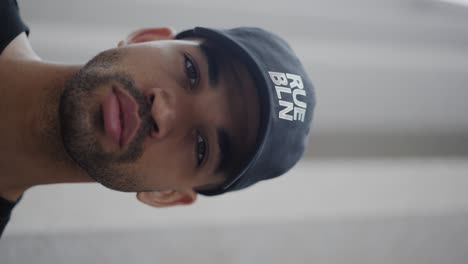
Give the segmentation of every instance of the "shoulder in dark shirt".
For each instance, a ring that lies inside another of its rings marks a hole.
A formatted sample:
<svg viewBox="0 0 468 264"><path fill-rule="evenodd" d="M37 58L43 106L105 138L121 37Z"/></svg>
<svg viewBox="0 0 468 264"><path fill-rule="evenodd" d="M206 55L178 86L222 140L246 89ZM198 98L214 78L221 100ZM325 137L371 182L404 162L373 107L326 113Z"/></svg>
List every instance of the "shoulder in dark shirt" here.
<svg viewBox="0 0 468 264"><path fill-rule="evenodd" d="M0 0L0 55L11 41L23 32L29 33L29 29L23 22L19 14L19 10L18 5L16 0ZM11 212L14 207L19 201L13 202L4 199L0 197L0 238L2 233L10 218Z"/></svg>
<svg viewBox="0 0 468 264"><path fill-rule="evenodd" d="M10 218L11 212L15 205L20 201L21 197L15 202L12 202L1 197L0 198L0 238L2 234L2 233Z"/></svg>
<svg viewBox="0 0 468 264"><path fill-rule="evenodd" d="M16 0L1 0L0 3L0 55L8 44L17 36L21 33L25 31L29 35L29 28L25 25L20 16L19 11L18 5Z"/></svg>

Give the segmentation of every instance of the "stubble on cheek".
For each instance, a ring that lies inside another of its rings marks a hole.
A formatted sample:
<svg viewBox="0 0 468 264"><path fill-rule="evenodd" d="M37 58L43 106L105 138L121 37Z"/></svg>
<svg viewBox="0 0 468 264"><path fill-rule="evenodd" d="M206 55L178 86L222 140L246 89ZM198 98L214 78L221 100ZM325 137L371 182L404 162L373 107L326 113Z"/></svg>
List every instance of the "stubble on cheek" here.
<svg viewBox="0 0 468 264"><path fill-rule="evenodd" d="M110 50L100 54L88 62L83 69L69 80L60 101L60 115L63 143L70 157L94 179L109 188L120 191L151 191L150 186L156 186L157 179L154 178L155 158L150 153L143 155L145 140L152 128L153 120L151 114L151 106L132 77L125 70L123 54L116 50ZM102 101L109 92L113 85L120 87L132 96L139 106L138 114L141 120L141 124L131 142L123 149L117 149L111 144L104 143L110 141L105 132L103 116Z"/></svg>

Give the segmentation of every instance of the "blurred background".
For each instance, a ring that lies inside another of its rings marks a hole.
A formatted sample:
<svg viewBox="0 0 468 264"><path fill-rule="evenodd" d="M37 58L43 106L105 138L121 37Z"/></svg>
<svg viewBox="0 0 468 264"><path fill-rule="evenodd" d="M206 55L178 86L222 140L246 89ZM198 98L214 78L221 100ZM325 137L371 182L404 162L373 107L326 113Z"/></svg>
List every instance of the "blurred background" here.
<svg viewBox="0 0 468 264"><path fill-rule="evenodd" d="M316 88L317 104L307 157L284 177L259 184L253 188L215 198L200 198L194 206L158 210L139 204L133 194L113 192L95 184L54 185L34 188L27 192L17 207L0 243L0 263L180 263L375 263L468 263L468 86L468 0L354 0L292 0L284 1L242 0L232 1L200 0L196 1L126 0L18 0L23 18L31 28L30 40L34 49L43 59L67 63L83 63L102 50L113 47L131 31L144 27L168 25L180 30L196 26L220 27L257 26L274 31L289 41L309 71Z"/></svg>

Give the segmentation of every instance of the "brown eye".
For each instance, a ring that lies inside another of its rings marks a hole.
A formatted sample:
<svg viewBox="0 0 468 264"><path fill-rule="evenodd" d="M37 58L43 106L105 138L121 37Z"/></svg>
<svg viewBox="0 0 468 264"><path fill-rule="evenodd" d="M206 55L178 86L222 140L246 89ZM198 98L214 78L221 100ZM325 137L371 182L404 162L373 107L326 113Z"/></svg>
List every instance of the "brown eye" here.
<svg viewBox="0 0 468 264"><path fill-rule="evenodd" d="M189 55L185 54L184 55L184 67L185 71L190 87L193 88L198 84L200 78L200 74L199 73L198 68L193 59Z"/></svg>

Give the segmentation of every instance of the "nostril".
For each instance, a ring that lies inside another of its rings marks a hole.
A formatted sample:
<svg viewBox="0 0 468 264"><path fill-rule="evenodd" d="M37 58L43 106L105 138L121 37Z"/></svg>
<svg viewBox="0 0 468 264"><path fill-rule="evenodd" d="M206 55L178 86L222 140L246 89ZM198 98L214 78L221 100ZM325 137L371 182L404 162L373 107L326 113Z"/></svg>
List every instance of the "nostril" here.
<svg viewBox="0 0 468 264"><path fill-rule="evenodd" d="M156 96L152 95L149 97L150 103L151 104L153 104L155 97Z"/></svg>
<svg viewBox="0 0 468 264"><path fill-rule="evenodd" d="M158 125L154 120L153 125L153 129L157 134L159 131L159 126Z"/></svg>
<svg viewBox="0 0 468 264"><path fill-rule="evenodd" d="M150 137L158 137L159 133L159 127L157 123L153 120L151 124L151 130L150 128L149 133Z"/></svg>

